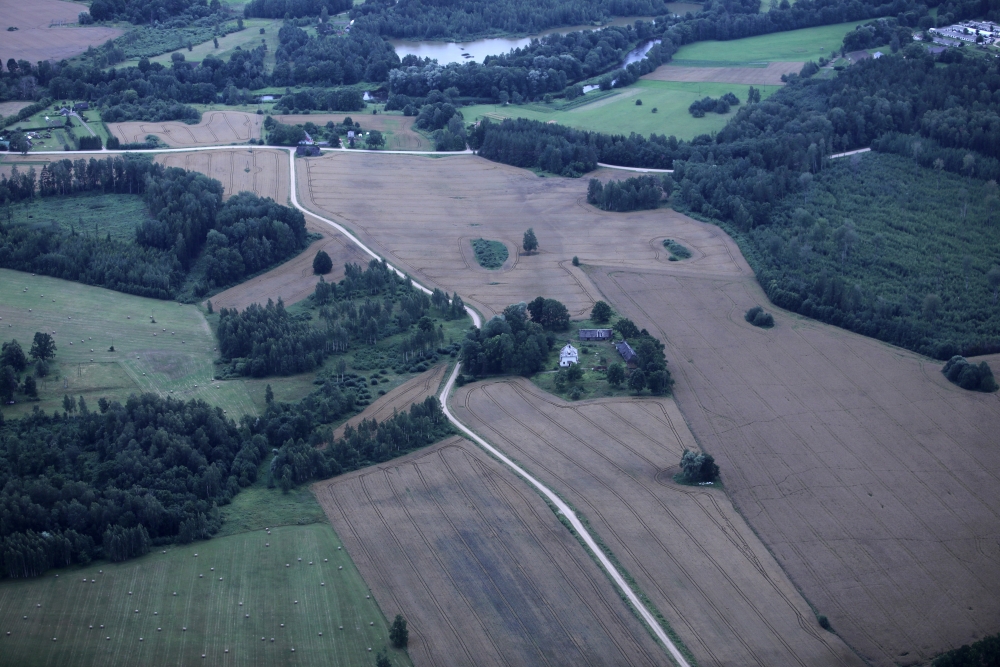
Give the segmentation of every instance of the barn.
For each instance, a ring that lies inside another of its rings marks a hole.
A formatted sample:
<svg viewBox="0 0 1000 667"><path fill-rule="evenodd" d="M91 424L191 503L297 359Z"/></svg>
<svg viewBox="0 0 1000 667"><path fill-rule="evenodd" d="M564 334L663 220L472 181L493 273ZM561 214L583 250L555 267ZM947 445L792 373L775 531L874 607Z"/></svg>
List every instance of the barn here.
<svg viewBox="0 0 1000 667"><path fill-rule="evenodd" d="M637 355L631 346L625 341L623 341L615 344L615 347L626 363L630 363L636 360Z"/></svg>
<svg viewBox="0 0 1000 667"><path fill-rule="evenodd" d="M580 341L598 341L611 340L613 333L612 329L580 329L578 333Z"/></svg>

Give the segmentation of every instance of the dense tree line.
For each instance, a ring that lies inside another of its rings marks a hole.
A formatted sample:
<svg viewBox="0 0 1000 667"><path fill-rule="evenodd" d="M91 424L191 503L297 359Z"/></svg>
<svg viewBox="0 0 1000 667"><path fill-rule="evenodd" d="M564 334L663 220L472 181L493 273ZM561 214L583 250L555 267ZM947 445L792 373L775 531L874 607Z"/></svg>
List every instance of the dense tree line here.
<svg viewBox="0 0 1000 667"><path fill-rule="evenodd" d="M136 24L151 23L155 21L164 21L176 17L189 20L205 17L220 10L220 4L217 0L210 6L207 0L95 0L90 4L89 13L94 21L126 21Z"/></svg>
<svg viewBox="0 0 1000 667"><path fill-rule="evenodd" d="M374 33L355 29L345 36L322 36L310 37L303 29L287 23L279 31L280 45L275 54L277 61L271 76L271 85L280 86L304 85L329 86L351 85L362 81L383 82L387 80L390 70L399 67L400 61L391 45Z"/></svg>
<svg viewBox="0 0 1000 667"><path fill-rule="evenodd" d="M540 297L532 302L530 312L528 304L522 303L508 306L502 314L491 319L480 329L470 329L462 345L461 358L465 371L476 377L502 373L513 373L529 376L541 370L556 339L552 329L562 330L568 323L568 312L564 317L558 301L544 299ZM542 322L548 323L551 328L547 331Z"/></svg>
<svg viewBox="0 0 1000 667"><path fill-rule="evenodd" d="M289 17L298 18L308 16L319 16L325 9L328 15L338 14L351 8L352 0L252 0L244 6L244 15L249 18L280 18Z"/></svg>
<svg viewBox="0 0 1000 667"><path fill-rule="evenodd" d="M358 111L366 108L362 92L354 89L340 88L341 89L307 89L283 95L274 106L274 111L283 111L287 113L296 113L301 110L348 111Z"/></svg>
<svg viewBox="0 0 1000 667"><path fill-rule="evenodd" d="M632 177L622 181L612 180L605 185L595 178L590 179L588 186L587 202L603 210L619 212L657 208L666 190L668 196L675 185L668 174L661 177L647 176Z"/></svg>
<svg viewBox="0 0 1000 667"><path fill-rule="evenodd" d="M322 330L311 325L308 320L291 316L285 309L280 297L276 305L270 298L265 306L253 303L241 312L236 309L220 308L217 335L222 361L228 365L227 374L237 376L263 377L269 375L288 375L311 371L321 365L331 346Z"/></svg>
<svg viewBox="0 0 1000 667"><path fill-rule="evenodd" d="M268 468L268 483L287 491L291 486L315 479L321 479L392 459L440 440L454 432L443 412L437 397L431 396L381 422L365 418L355 427L348 425L340 439L329 438L329 421L315 411L315 403L308 398L296 405L272 403L253 431L267 434L269 443L277 450ZM320 391L335 395L341 392L338 386L330 382ZM297 422L305 427L297 429L289 426ZM323 450L316 447L325 442L329 442ZM346 396L342 401L351 402Z"/></svg>
<svg viewBox="0 0 1000 667"><path fill-rule="evenodd" d="M267 438L242 431L218 409L196 400L185 402L148 394L130 397L124 404L99 400L99 411L90 411L83 401L71 401L74 411L50 416L38 411L22 419L8 421L0 427L0 552L3 577L37 576L50 567L89 562L98 556L118 560L143 553L149 546L209 537L221 525L216 505L227 503L241 488L252 483L268 446Z"/></svg>
<svg viewBox="0 0 1000 667"><path fill-rule="evenodd" d="M932 667L991 667L1000 661L1000 634L995 634L984 638L969 645L967 644L943 654L933 660Z"/></svg>

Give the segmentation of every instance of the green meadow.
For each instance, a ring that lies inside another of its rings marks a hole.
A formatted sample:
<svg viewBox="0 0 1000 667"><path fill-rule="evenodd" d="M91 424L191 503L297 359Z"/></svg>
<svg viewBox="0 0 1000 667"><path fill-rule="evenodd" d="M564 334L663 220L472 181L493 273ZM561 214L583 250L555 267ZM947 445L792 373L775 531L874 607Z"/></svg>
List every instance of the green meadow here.
<svg viewBox="0 0 1000 667"><path fill-rule="evenodd" d="M699 42L681 47L673 57L672 64L680 66L742 66L772 62L797 62L817 59L841 48L844 35L865 22L859 21L803 29L727 41L709 41Z"/></svg>

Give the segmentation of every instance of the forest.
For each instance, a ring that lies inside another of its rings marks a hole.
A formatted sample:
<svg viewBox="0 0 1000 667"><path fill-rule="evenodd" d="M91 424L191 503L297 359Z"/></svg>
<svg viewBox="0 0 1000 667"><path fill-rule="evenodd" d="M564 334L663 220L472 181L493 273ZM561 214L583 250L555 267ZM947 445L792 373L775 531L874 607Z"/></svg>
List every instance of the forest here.
<svg viewBox="0 0 1000 667"><path fill-rule="evenodd" d="M286 17L299 18L307 16L319 16L325 9L329 16L338 14L351 8L352 4L351 0L252 0L244 6L243 12L247 18L282 18Z"/></svg>
<svg viewBox="0 0 1000 667"><path fill-rule="evenodd" d="M222 203L222 184L203 175L177 168L164 168L145 157L129 156L75 161L64 159L44 166L37 179L33 167L23 174L14 168L10 178L0 177L0 198L9 206L36 197L55 197L80 192L142 194L150 215L137 223L134 243L73 229L68 233L49 227L4 224L0 215L0 266L96 285L123 292L164 299L190 293L198 297L233 283L297 254L306 244L305 222L301 212L243 192Z"/></svg>
<svg viewBox="0 0 1000 667"><path fill-rule="evenodd" d="M672 193L674 186L669 174L665 174L661 177L647 176L632 177L621 181L613 179L606 184L595 178L590 179L588 186L587 202L605 211L623 212L657 208L665 192Z"/></svg>
<svg viewBox="0 0 1000 667"><path fill-rule="evenodd" d="M222 411L196 399L188 402L147 394L128 398L124 405L102 399L93 411L83 400L66 399L67 410L50 416L38 411L27 417L0 425L0 553L3 577L37 576L51 567L82 563L101 557L117 560L142 554L151 546L206 538L219 529L220 519L216 505L228 503L240 488L252 483L269 444L264 436L251 436L223 416Z"/></svg>

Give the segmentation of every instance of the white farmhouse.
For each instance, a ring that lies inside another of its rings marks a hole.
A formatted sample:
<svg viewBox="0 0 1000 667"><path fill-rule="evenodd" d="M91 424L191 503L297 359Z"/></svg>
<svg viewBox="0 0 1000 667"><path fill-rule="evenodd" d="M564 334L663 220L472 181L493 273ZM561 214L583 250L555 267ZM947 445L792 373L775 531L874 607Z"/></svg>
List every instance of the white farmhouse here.
<svg viewBox="0 0 1000 667"><path fill-rule="evenodd" d="M576 364L579 362L578 357L578 350L570 344L568 342L560 351L560 358L559 365L562 367L567 367L572 364Z"/></svg>

